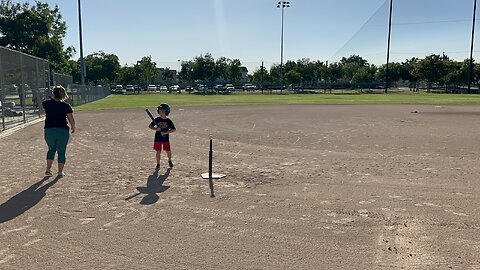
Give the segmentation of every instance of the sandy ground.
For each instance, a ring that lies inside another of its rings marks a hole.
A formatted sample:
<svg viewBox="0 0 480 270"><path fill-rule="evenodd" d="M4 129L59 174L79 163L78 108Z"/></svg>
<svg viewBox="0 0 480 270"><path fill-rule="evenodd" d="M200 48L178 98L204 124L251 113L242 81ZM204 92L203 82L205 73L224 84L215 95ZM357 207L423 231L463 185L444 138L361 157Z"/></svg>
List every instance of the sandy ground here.
<svg viewBox="0 0 480 270"><path fill-rule="evenodd" d="M143 110L119 110L76 113L78 129L71 139L67 156L66 177L43 179L46 148L43 138L43 123L34 124L0 140L0 269L480 269L480 208L479 159L480 107L460 106L424 106L406 105L384 106L292 106L175 107L170 115L179 129L171 137L175 168L167 171L165 155L160 173L154 174L153 132L146 128L149 120ZM226 178L215 182L216 198L210 198L208 183L199 176L208 171L209 135L213 135L215 172L227 174Z"/></svg>

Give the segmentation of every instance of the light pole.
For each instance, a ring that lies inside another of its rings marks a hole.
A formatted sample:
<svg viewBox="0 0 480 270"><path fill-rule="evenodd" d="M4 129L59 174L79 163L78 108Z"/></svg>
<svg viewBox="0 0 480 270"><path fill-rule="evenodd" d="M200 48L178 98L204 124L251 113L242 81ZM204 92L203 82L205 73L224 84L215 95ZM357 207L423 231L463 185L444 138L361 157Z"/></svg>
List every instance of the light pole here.
<svg viewBox="0 0 480 270"><path fill-rule="evenodd" d="M281 9L281 66L280 64L281 71L280 75L281 85L281 94L283 91L284 85L283 62L283 37L284 13L284 9L290 7L290 2L288 1L279 1L276 7Z"/></svg>
<svg viewBox="0 0 480 270"><path fill-rule="evenodd" d="M179 79L180 74L181 64L181 60L179 59L177 60L178 64L177 77L177 83L179 82L180 78Z"/></svg>
<svg viewBox="0 0 480 270"><path fill-rule="evenodd" d="M78 0L78 9L79 27L79 32L80 50L80 60L81 78L81 85L85 85L85 66L83 54L83 47L82 32L81 13L81 0Z"/></svg>

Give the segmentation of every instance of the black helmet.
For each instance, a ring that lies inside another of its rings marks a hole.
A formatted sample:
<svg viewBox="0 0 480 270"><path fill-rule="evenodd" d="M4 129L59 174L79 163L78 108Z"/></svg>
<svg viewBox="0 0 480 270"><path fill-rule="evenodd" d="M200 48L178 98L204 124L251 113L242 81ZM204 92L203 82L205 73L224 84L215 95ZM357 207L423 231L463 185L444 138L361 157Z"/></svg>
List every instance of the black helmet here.
<svg viewBox="0 0 480 270"><path fill-rule="evenodd" d="M159 108L160 109L164 110L166 115L168 116L170 112L170 107L167 103L164 103L160 104L157 108L157 112L159 112Z"/></svg>

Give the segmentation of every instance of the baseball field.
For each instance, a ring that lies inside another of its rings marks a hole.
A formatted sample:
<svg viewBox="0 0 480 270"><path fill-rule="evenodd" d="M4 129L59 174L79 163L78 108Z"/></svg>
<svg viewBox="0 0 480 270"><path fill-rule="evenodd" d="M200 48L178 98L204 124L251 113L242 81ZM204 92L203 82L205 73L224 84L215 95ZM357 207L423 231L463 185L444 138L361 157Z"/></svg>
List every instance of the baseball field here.
<svg viewBox="0 0 480 270"><path fill-rule="evenodd" d="M77 130L71 137L67 153L66 176L62 178L43 178L47 146L43 138L43 122L32 124L0 139L0 269L480 269L480 208L479 159L480 107L476 105L406 104L329 105L325 104L195 105L183 105L172 100L171 118L178 129L171 138L174 167L168 170L166 156L162 155L162 168L155 173L155 154L152 148L154 133L146 127L150 121L141 107L101 110L86 107L75 112ZM216 198L211 198L208 182L199 176L208 171L209 136L213 137L213 171L227 176L214 182ZM152 112L162 100L156 99L147 104Z"/></svg>

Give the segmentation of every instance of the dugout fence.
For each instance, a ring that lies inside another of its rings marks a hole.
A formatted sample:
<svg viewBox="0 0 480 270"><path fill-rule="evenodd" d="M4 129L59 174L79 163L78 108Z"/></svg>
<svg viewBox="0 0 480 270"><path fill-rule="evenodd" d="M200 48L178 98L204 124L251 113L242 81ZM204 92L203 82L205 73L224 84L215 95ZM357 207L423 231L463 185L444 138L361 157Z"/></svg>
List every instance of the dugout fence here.
<svg viewBox="0 0 480 270"><path fill-rule="evenodd" d="M29 121L43 117L44 113L41 104L54 85L61 85L65 87L70 97L67 101L73 106L77 106L103 98L110 94L108 87L92 86L83 86L74 84L72 76L58 73L51 70L49 61L20 52L0 46L0 132L5 130L28 122Z"/></svg>

